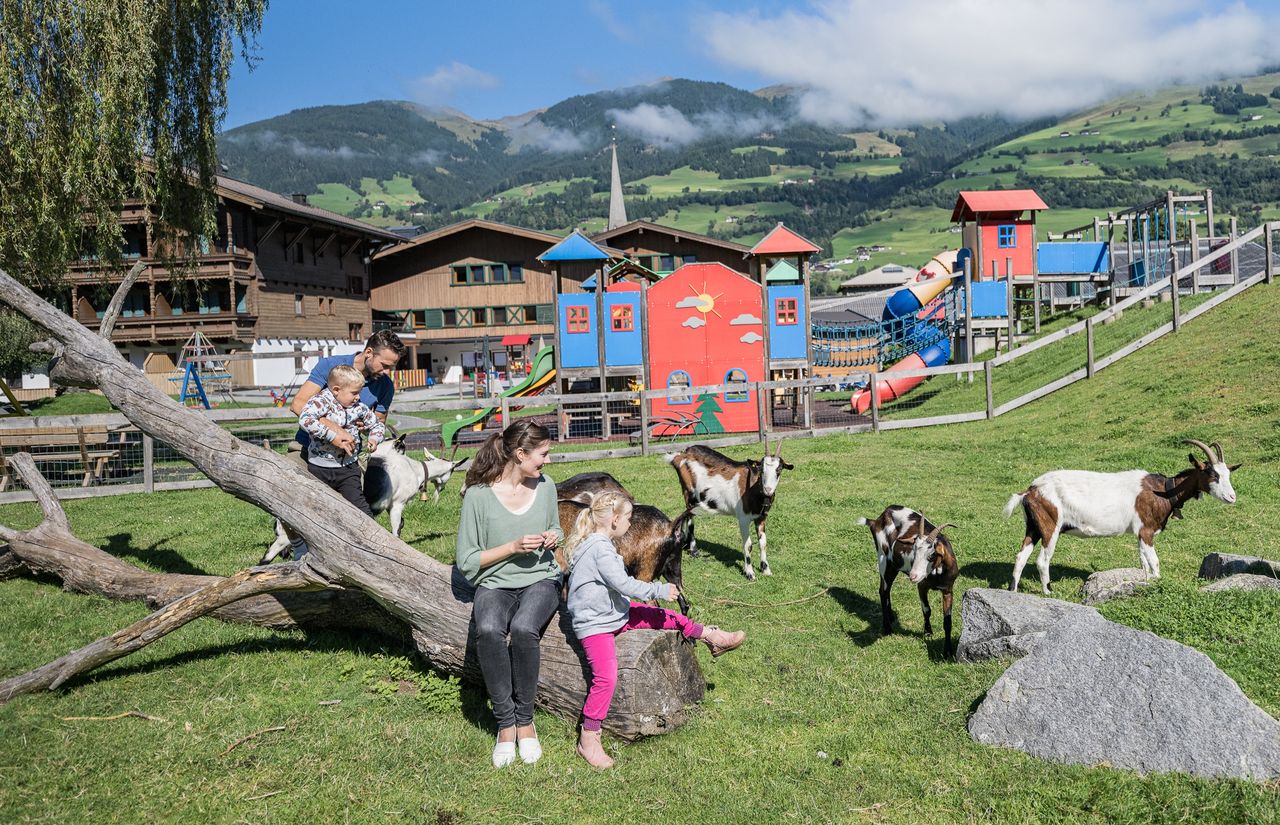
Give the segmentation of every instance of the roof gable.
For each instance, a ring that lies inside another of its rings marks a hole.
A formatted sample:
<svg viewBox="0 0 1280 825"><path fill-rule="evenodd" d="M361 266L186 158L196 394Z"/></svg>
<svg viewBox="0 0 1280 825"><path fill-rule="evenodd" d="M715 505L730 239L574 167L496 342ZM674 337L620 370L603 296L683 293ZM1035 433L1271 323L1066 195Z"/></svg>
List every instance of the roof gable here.
<svg viewBox="0 0 1280 825"><path fill-rule="evenodd" d="M546 262L608 260L612 257L606 251L576 230L567 237L557 243L550 249L538 256L538 260Z"/></svg>
<svg viewBox="0 0 1280 825"><path fill-rule="evenodd" d="M787 260L780 260L768 270L766 277L766 282L785 282L796 281L800 279L799 270Z"/></svg>
<svg viewBox="0 0 1280 825"><path fill-rule="evenodd" d="M228 199L244 203L256 209L267 208L309 220L321 221L383 240L398 243L403 241L402 237L379 227L305 203L298 203L291 198L234 178L218 175L216 183L219 194Z"/></svg>
<svg viewBox="0 0 1280 825"><path fill-rule="evenodd" d="M780 221L775 227L750 250L750 254L760 256L771 255L810 254L820 252L820 248L793 231L785 227Z"/></svg>
<svg viewBox="0 0 1280 825"><path fill-rule="evenodd" d="M562 241L559 237L550 233L527 229L503 223L476 218L445 226L416 237L408 242L381 252L374 258L379 259L404 252L422 245L472 229L483 229L513 236L544 242L550 247Z"/></svg>
<svg viewBox="0 0 1280 825"><path fill-rule="evenodd" d="M730 241L718 239L692 232L681 230L644 220L634 220L621 226L595 234L591 236L594 241L601 242L609 241L615 238L638 230L663 234L671 236L677 239L688 239L738 252L748 252L748 246Z"/></svg>
<svg viewBox="0 0 1280 825"><path fill-rule="evenodd" d="M975 219L977 213L1037 211L1045 210L1049 208L1033 189L1016 190L960 191L951 217L952 222Z"/></svg>

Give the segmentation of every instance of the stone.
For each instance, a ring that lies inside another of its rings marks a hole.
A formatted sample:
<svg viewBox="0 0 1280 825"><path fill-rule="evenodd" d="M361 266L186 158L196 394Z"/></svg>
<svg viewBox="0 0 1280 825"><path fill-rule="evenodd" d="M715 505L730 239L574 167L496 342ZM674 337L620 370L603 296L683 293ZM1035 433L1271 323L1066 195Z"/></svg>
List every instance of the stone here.
<svg viewBox="0 0 1280 825"><path fill-rule="evenodd" d="M1115 623L1077 613L1047 633L1028 655L1013 664L990 690L969 722L970 735L980 743L1017 749L1040 758L1060 763L1132 769L1141 773L1182 772L1202 777L1230 777L1266 781L1280 777L1280 724L1252 702L1207 656L1185 645Z"/></svg>
<svg viewBox="0 0 1280 825"><path fill-rule="evenodd" d="M1248 556L1225 553L1210 553L1204 557L1198 575L1201 579L1216 579L1241 573L1248 573L1280 577L1280 562L1273 561L1254 556Z"/></svg>
<svg viewBox="0 0 1280 825"><path fill-rule="evenodd" d="M1082 602L1086 605L1095 605L1116 598L1133 596L1138 587L1146 586L1152 582L1144 570L1136 568L1117 568L1093 573L1088 578L1082 588Z"/></svg>
<svg viewBox="0 0 1280 825"><path fill-rule="evenodd" d="M962 596L962 630L956 653L958 661L972 663L996 658L1025 656L1039 643L1047 631L1073 616L1102 621L1102 617L1094 608L1056 599L992 588L969 588Z"/></svg>
<svg viewBox="0 0 1280 825"><path fill-rule="evenodd" d="M1280 579L1274 576L1245 573L1239 573L1215 581L1200 588L1204 592L1218 592L1232 590L1254 591L1259 590L1273 590L1280 591Z"/></svg>

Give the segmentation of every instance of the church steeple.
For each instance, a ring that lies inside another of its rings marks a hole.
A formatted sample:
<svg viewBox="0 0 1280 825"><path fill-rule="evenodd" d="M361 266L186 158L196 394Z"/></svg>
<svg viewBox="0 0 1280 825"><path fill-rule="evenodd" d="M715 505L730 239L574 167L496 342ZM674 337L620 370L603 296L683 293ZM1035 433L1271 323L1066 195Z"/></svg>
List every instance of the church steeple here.
<svg viewBox="0 0 1280 825"><path fill-rule="evenodd" d="M611 142L612 164L609 210L607 230L611 230L627 223L623 193L617 157L616 139Z"/></svg>

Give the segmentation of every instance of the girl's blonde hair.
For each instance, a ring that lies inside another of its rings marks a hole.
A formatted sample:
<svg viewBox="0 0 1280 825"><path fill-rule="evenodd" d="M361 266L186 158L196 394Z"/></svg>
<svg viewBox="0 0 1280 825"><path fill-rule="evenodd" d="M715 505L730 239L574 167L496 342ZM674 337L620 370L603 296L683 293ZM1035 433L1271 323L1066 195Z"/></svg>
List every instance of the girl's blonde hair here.
<svg viewBox="0 0 1280 825"><path fill-rule="evenodd" d="M587 537L598 528L604 527L612 516L621 514L633 506L629 497L614 491L606 491L595 495L587 506L583 508L576 518L572 531L563 544L566 563L571 567L577 550Z"/></svg>

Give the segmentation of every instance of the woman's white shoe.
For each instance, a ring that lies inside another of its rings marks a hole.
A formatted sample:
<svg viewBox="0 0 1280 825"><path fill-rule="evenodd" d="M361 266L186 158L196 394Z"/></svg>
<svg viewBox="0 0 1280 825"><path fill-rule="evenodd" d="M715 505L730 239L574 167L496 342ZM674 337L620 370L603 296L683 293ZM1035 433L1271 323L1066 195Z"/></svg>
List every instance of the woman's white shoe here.
<svg viewBox="0 0 1280 825"><path fill-rule="evenodd" d="M518 739L518 749L521 760L526 764L532 764L538 761L542 757L543 753L539 739L535 737Z"/></svg>
<svg viewBox="0 0 1280 825"><path fill-rule="evenodd" d="M516 755L516 751L517 747L515 742L508 742L496 741L492 756L492 762L495 768L503 768L508 766L514 762Z"/></svg>

